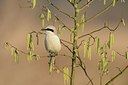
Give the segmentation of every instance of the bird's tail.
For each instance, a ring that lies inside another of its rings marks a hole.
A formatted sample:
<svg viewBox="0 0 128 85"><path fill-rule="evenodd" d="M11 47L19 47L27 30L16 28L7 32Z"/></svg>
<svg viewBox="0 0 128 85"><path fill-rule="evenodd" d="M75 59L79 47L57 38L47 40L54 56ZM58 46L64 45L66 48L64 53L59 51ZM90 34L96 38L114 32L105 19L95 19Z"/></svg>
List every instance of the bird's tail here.
<svg viewBox="0 0 128 85"><path fill-rule="evenodd" d="M55 68L55 56L50 56L49 59L49 71L51 74L52 70L56 69Z"/></svg>

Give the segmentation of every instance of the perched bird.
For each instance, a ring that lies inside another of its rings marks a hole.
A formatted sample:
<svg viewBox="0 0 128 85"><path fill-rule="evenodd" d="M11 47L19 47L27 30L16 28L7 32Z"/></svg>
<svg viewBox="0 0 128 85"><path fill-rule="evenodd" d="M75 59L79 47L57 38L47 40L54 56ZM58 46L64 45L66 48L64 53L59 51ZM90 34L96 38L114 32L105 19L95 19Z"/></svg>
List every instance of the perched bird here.
<svg viewBox="0 0 128 85"><path fill-rule="evenodd" d="M54 70L55 64L55 55L56 57L58 53L61 49L60 39L59 38L56 34L57 32L55 27L50 25L48 26L44 29L41 29L41 30L46 32L44 32L45 36L45 40L44 41L45 47L49 54L49 63L48 61L49 65L49 70L51 73L53 68Z"/></svg>

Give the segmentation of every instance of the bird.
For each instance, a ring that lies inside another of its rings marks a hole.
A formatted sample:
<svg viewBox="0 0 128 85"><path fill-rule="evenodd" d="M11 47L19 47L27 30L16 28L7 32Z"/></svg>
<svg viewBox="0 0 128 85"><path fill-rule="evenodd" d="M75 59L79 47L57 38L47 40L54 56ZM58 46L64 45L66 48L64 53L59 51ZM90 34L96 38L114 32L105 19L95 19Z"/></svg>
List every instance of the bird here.
<svg viewBox="0 0 128 85"><path fill-rule="evenodd" d="M55 56L57 56L59 51L61 50L61 44L60 39L57 35L57 32L55 27L51 25L49 25L44 29L40 29L43 31L44 31L45 36L44 43L46 51L49 53L49 60L48 65L49 63L49 68L50 74L54 68L55 70Z"/></svg>

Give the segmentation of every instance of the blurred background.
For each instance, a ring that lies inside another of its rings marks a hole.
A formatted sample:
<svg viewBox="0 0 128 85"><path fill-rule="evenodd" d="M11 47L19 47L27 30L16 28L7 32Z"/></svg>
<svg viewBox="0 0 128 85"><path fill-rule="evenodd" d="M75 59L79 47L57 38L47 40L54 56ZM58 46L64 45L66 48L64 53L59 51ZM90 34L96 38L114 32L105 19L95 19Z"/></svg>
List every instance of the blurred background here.
<svg viewBox="0 0 128 85"><path fill-rule="evenodd" d="M0 0L0 85L63 85L63 74L54 72L50 75L48 69L48 59L46 58L41 59L38 61L33 61L29 63L28 63L26 59L26 55L22 54L20 54L20 60L19 64L15 64L11 55L10 54L9 50L4 47L4 43L7 42L24 51L26 51L26 34L34 30L38 31L42 28L41 21L39 18L40 13L41 13L42 4L47 4L46 0L37 0L37 6L34 8L36 9L26 8L31 5L25 0ZM113 47L116 50L122 54L126 51L128 51L127 47L128 45L128 13L127 8L128 10L128 1L126 0L126 3L122 3L118 2L116 6L111 8L111 9L87 24L84 32L79 31L80 36L81 35L87 33L98 28L101 28L105 21L112 28L116 27L121 18L124 18L126 25L127 26L120 25L118 29L114 34L115 34L115 43ZM88 73L95 83L95 85L99 85L99 72L97 68L97 64L100 58L96 55L95 50L95 46L93 46L92 57L92 58L91 62L88 58L84 58L84 59ZM102 79L104 79L103 83L110 79L119 72L117 68L115 67L119 67L122 69L128 64L128 60L120 56L116 55L116 58L114 62L110 63L109 68L109 74ZM96 0L98 1L94 1L92 5L85 9L87 14L87 18L91 17L104 7L103 2L103 0ZM72 6L69 5L66 0L56 0L52 2L64 11L69 13L69 14L73 15L73 11ZM77 68L76 70L75 85L83 85L87 84L88 80L81 69ZM113 82L112 85L128 85L128 68L124 73ZM35 53L44 56L48 55L44 47L44 41L43 43L44 35L40 36L40 44L38 45L35 44ZM60 19L62 19L63 22L69 26L73 26L73 22L65 16L60 13L58 13L54 8L50 7L51 11L55 12ZM57 57L56 61L58 66L60 67L67 66L71 64L70 62L71 60L64 57ZM107 30L100 31L102 32L92 34L101 38L101 42L104 43L108 40L108 37L109 31ZM69 38L69 34L67 30L64 30L62 35L60 37L66 40ZM64 54L71 55L68 50L64 47L62 47L62 49L60 53ZM53 20L52 20L48 23L46 23L46 27L49 23L53 25ZM81 45L81 57L83 54L83 48ZM87 1L82 0L84 1L80 4L82 5ZM55 26L58 27L58 23L55 23ZM109 2L104 5L106 6L110 3ZM85 39L86 41L86 38L82 38ZM22 8L19 7L21 6Z"/></svg>

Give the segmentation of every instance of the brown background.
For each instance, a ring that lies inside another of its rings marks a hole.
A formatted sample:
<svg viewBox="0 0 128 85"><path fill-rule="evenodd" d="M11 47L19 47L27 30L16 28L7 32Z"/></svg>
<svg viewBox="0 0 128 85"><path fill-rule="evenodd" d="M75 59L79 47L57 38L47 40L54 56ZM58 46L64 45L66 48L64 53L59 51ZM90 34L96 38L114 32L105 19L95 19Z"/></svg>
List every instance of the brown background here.
<svg viewBox="0 0 128 85"><path fill-rule="evenodd" d="M0 85L63 85L63 76L62 74L58 74L54 72L53 74L49 75L47 62L48 62L47 58L44 58L38 61L34 61L30 63L29 64L26 60L26 55L20 54L20 63L18 64L14 64L12 57L10 55L9 50L4 48L4 43L8 41L9 42L18 48L22 49L22 50L26 51L26 34L32 31L32 30L36 30L37 31L41 29L41 22L39 18L39 14L41 13L41 4L45 4L47 2L44 0L38 0L37 4L38 6L34 9L33 10L29 8L19 8L19 4L20 4L24 7L28 6L27 2L24 0L0 0ZM86 33L89 31L102 27L104 22L107 21L112 28L116 26L116 25L122 16L125 20L126 24L125 28L122 24L119 28L115 33L115 45L112 47L123 54L124 52L128 50L126 47L128 46L128 28L128 10L127 12L128 6L128 1L126 0L126 4L121 4L119 3L109 11L97 18L93 21L87 24L86 29ZM96 83L96 85L98 85L99 76L99 72L97 70L98 56L93 52L91 62L89 59L85 58L87 68L90 75ZM126 60L120 56L115 56L117 57L115 61L109 65L110 72L109 75L104 77L104 82L112 77L117 73L120 72L115 68L118 67L123 68L124 66L128 64L128 60ZM98 0L94 2L94 5L90 6L87 10L87 16L90 17L101 9L103 8L103 4L102 0ZM77 72L75 80L76 84L74 85L84 85L88 82L87 78L83 75L83 70L82 72L80 68L75 71ZM128 70L126 70L121 76L114 81L112 85L128 85ZM67 6L67 5L64 0L55 0L54 3L55 4L63 10L68 12L68 13L72 15L73 11L71 6ZM47 55L45 50L44 49L43 40L43 36L41 36L40 39L40 45L35 47L36 51L35 52L40 55ZM62 57L57 57L57 65L62 66L70 64L70 60L66 58ZM94 34L102 38L101 41L103 42L107 41L108 37L108 32L110 31L105 30L101 32ZM67 18L63 15L58 15L64 22L70 26L72 25L72 22ZM64 34L59 37L66 39L67 39L68 32L64 30ZM65 53L70 55L67 50L63 47L60 53ZM50 7L52 11L57 12L52 8ZM57 27L57 23L55 26ZM81 50L83 50L82 48L81 46ZM81 55L83 54L81 51Z"/></svg>

